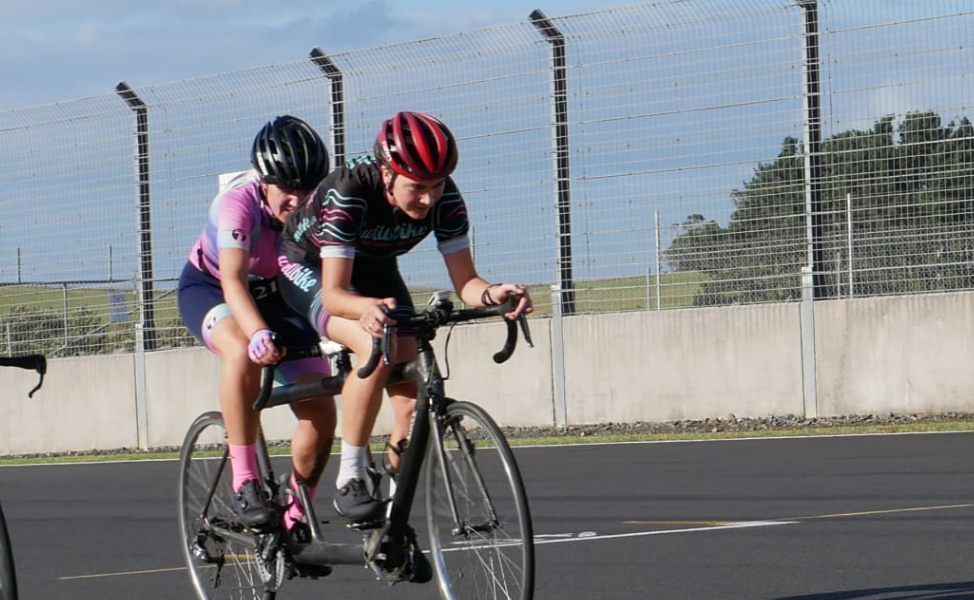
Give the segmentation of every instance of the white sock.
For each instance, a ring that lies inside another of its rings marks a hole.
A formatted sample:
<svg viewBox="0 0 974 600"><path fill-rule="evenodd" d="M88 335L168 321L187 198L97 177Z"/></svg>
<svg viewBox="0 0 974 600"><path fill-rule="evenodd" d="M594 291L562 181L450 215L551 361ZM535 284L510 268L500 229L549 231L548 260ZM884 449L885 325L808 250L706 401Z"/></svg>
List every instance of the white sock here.
<svg viewBox="0 0 974 600"><path fill-rule="evenodd" d="M366 476L365 469L367 450L366 446L355 446L343 441L339 472L336 481L336 489L340 488L347 484L351 479L360 479L364 480Z"/></svg>

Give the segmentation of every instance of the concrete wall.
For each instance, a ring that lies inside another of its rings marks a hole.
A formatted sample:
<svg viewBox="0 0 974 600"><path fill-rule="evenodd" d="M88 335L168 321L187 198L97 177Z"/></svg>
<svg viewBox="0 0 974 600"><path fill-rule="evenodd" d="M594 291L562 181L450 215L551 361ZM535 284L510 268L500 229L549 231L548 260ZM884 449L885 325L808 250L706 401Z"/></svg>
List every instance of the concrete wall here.
<svg viewBox="0 0 974 600"><path fill-rule="evenodd" d="M568 319L565 324L567 421L571 424L608 422L663 421L733 415L748 416L802 412L801 349L799 331L799 304L766 305L588 316Z"/></svg>
<svg viewBox="0 0 974 600"><path fill-rule="evenodd" d="M820 414L854 414L974 412L974 293L955 293L816 303L816 328L818 403Z"/></svg>
<svg viewBox="0 0 974 600"><path fill-rule="evenodd" d="M448 394L484 405L501 425L540 426L802 413L810 405L819 415L962 412L974 411L974 292L957 293L821 302L814 303L814 357L803 357L799 303L575 316L562 320L563 353L553 353L554 321L537 318L531 320L535 349L521 345L508 363L495 366L490 357L504 341L503 324L493 323L456 327L447 354L440 353L440 369L449 368ZM121 355L51 360L44 388L30 400L25 397L37 376L17 369L0 369L0 387L4 392L0 414L0 455L136 447L179 446L189 423L201 412L217 409L218 361L202 348L148 353L145 357L145 440L140 440L135 355ZM269 410L262 421L270 439L289 439L294 420L287 407ZM564 397L557 397L554 377L560 360L564 366ZM817 397L805 398L805 378L814 373ZM384 407L376 433L387 433L392 417ZM441 350L447 338L445 331L436 342Z"/></svg>
<svg viewBox="0 0 974 600"><path fill-rule="evenodd" d="M27 394L37 381L37 373L12 368L0 368L0 451L0 455L125 448L138 448L134 367L134 354L50 360L43 387L29 400Z"/></svg>

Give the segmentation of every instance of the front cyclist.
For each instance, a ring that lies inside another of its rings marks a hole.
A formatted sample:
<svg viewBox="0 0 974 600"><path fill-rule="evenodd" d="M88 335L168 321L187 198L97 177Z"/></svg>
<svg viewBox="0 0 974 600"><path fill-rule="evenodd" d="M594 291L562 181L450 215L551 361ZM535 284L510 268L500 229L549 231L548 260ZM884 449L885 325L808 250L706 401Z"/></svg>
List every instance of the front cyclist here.
<svg viewBox="0 0 974 600"><path fill-rule="evenodd" d="M277 529L282 518L262 491L256 459L255 444L259 419L251 404L259 393L261 366L279 362L283 352L274 334L292 344L317 344L319 335L303 318L287 308L278 291L278 255L284 219L296 206L307 200L329 169L328 151L318 134L304 120L284 115L266 124L255 137L251 154L253 169L237 175L222 188L210 205L209 220L192 249L180 278L178 296L179 313L188 329L221 360L220 403L228 438L232 470L233 508L242 523L256 530ZM322 397L291 405L298 421L292 440L292 489L304 482L313 491L328 459L337 420L333 397ZM287 382L329 375L328 363L317 358L282 363L276 372ZM309 532L300 503L292 503L283 516L284 524L297 544L309 542Z"/></svg>
<svg viewBox="0 0 974 600"><path fill-rule="evenodd" d="M349 348L361 360L370 354L373 338L381 336L382 326L395 324L382 309L398 316L415 312L407 287L399 273L396 256L404 254L433 232L458 297L469 306L501 304L513 293L522 297L507 319L532 311L532 303L523 284L490 284L477 275L469 245L466 205L450 175L454 171L458 156L456 141L447 126L432 116L417 112L399 112L383 123L375 143L374 154L357 158L327 175L311 201L298 207L287 219L280 258L282 294L287 302L311 321L323 335ZM384 505L368 493L365 484L368 442L381 405L383 389L388 389L395 417L390 439L389 461L393 471L399 470L398 450L401 441L406 438L416 396L415 382L385 386L391 369L381 364L369 378L348 377L342 391L342 450L334 505L338 513L355 524L381 522ZM418 353L413 332L399 330L392 363L412 360Z"/></svg>

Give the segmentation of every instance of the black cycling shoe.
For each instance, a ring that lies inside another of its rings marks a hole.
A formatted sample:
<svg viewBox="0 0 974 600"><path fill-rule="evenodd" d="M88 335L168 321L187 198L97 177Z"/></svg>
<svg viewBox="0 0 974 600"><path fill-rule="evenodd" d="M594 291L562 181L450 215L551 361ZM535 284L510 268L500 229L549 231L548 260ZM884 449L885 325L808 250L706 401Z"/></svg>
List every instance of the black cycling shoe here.
<svg viewBox="0 0 974 600"><path fill-rule="evenodd" d="M260 483L256 480L248 480L243 484L238 492L231 497L232 508L238 519L244 526L256 530L266 531L278 529L281 517L280 513L263 491Z"/></svg>
<svg viewBox="0 0 974 600"><path fill-rule="evenodd" d="M310 528L306 523L301 522L297 522L287 531L286 538L289 548L293 554L300 553L298 552L312 542ZM327 576L331 574L333 570L331 566L318 564L305 564L294 562L294 573L296 576L314 579Z"/></svg>
<svg viewBox="0 0 974 600"><path fill-rule="evenodd" d="M374 497L369 493L363 480L359 479L353 479L337 490L333 504L337 513L348 520L354 526L375 526L382 523L384 519L384 503Z"/></svg>

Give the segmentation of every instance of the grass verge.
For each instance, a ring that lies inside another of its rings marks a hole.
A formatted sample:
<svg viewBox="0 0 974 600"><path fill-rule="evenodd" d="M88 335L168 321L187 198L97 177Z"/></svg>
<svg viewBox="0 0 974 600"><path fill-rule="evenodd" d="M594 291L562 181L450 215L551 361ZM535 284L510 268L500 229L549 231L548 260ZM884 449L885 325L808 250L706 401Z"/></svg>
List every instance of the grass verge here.
<svg viewBox="0 0 974 600"><path fill-rule="evenodd" d="M518 430L508 431L508 440L511 446L571 445L601 443L719 440L727 439L886 434L964 432L974 431L974 420L900 423L871 423L804 427L800 426L773 427L742 430L721 430L722 422L716 422L706 430L680 431L613 431L598 427L572 427L562 430L549 430L535 434ZM72 453L53 455L10 457L0 457L0 466L43 464L59 464L148 460L173 460L179 457L179 449L140 451L128 449L92 453ZM289 454L290 450L286 443L278 442L269 447L270 454L276 456ZM375 440L372 445L373 452L382 452L384 441ZM333 445L333 452L340 452L340 444Z"/></svg>

